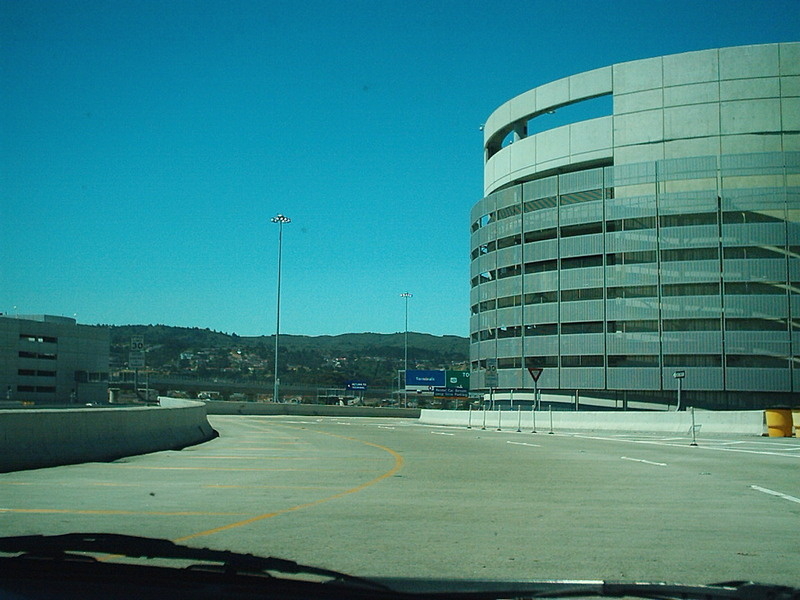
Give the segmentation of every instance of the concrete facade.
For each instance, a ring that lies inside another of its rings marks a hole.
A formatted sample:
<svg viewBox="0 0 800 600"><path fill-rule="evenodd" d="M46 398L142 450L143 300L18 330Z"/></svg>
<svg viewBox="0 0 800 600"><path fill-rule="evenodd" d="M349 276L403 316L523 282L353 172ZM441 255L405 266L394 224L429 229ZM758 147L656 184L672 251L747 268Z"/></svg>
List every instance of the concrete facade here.
<svg viewBox="0 0 800 600"><path fill-rule="evenodd" d="M44 315L13 317L0 315L0 401L31 402L38 404L79 404L106 402L108 398L108 381L110 342L109 329L102 327L79 325L72 318Z"/></svg>
<svg viewBox="0 0 800 600"><path fill-rule="evenodd" d="M485 388L484 371L496 358L500 389L532 388L528 367L543 367L539 389L592 390L614 393L674 396L676 371L684 371L683 390L693 391L696 406L750 408L795 402L800 389L800 366L795 359L800 348L800 42L701 51L623 63L568 77L530 90L498 107L484 125L484 197L471 208L471 363L473 388ZM541 129L549 115L610 99L608 114Z"/></svg>

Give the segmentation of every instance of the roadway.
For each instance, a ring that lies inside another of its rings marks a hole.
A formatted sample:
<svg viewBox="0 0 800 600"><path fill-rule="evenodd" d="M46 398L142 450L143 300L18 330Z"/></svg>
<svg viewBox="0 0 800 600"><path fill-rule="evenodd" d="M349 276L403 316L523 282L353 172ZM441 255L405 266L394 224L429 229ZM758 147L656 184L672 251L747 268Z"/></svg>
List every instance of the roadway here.
<svg viewBox="0 0 800 600"><path fill-rule="evenodd" d="M701 438L693 448L688 438L626 434L554 434L425 426L406 419L230 416L209 416L220 438L179 452L163 452L106 462L0 474L0 531L5 535L98 531L162 537L188 544L278 556L361 575L509 578L647 579L697 583L745 579L800 585L800 440L792 438Z"/></svg>

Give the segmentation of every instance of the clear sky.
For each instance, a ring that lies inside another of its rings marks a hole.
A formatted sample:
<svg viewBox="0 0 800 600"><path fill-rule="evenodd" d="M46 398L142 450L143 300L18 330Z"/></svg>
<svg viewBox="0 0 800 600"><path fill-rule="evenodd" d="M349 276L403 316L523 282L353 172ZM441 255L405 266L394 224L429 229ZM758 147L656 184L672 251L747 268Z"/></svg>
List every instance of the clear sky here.
<svg viewBox="0 0 800 600"><path fill-rule="evenodd" d="M541 1L333 0L286 1L198 0L0 0L0 313L74 315L82 323L177 325L253 335L274 334L278 229L269 218L283 212L293 220L284 227L281 332L314 335L369 331L390 333L404 330L404 291L410 291L409 329L428 333L467 335L469 316L469 211L482 194L482 124L495 108L517 94L554 79L617 62L713 47L800 40L800 0Z"/></svg>

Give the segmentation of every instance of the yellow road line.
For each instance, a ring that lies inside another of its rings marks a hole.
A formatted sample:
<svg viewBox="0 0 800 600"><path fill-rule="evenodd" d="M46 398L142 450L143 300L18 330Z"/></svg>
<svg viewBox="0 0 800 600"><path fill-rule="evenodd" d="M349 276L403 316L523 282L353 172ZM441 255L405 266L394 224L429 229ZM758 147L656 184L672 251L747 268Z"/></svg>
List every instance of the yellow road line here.
<svg viewBox="0 0 800 600"><path fill-rule="evenodd" d="M383 458L365 457L339 457L328 455L323 457L305 456L242 456L228 455L224 456L216 455L195 455L185 457L191 459L219 459L242 460L312 460L316 461L325 460L335 460L339 461L348 460L358 460L377 461L384 460Z"/></svg>
<svg viewBox="0 0 800 600"><path fill-rule="evenodd" d="M331 468L327 469L307 468L246 468L236 467L237 468L224 467L164 467L137 465L117 465L121 468L147 470L161 470L184 471L214 471L237 472L241 471L248 472L340 472L340 469ZM351 470L350 472L372 472L372 470L367 469Z"/></svg>
<svg viewBox="0 0 800 600"><path fill-rule="evenodd" d="M142 484L136 483L125 483L103 482L94 482L90 483L65 481L52 481L42 482L39 481L35 482L0 482L0 485L38 486L50 487L75 486L83 487L87 485L94 486L123 487L138 487Z"/></svg>
<svg viewBox="0 0 800 600"><path fill-rule="evenodd" d="M261 438L251 440L242 440L241 442L237 442L237 446L239 443L244 444L262 444L266 441L272 442L279 446L290 445L302 445L308 443L295 440L287 441L282 441L278 439L271 438L268 440Z"/></svg>
<svg viewBox="0 0 800 600"><path fill-rule="evenodd" d="M394 464L391 469L367 482L339 493L321 499L272 512L260 515L247 519L174 539L173 542L182 542L187 540L210 535L244 526L277 516L311 507L359 492L394 475L401 470L404 465L404 459L400 454L386 446L358 439L320 431L306 430L315 433L357 442L377 448L390 454L394 459ZM295 428L285 425L279 425L283 427Z"/></svg>
<svg viewBox="0 0 800 600"><path fill-rule="evenodd" d="M0 513L44 514L72 514L95 515L127 515L168 516L243 516L248 513L234 512L212 512L190 511L141 511L119 510L55 509L28 509L0 508Z"/></svg>
<svg viewBox="0 0 800 600"><path fill-rule="evenodd" d="M337 489L337 486L301 486L279 485L239 485L211 484L201 486L202 488L239 489L306 489L310 490Z"/></svg>
<svg viewBox="0 0 800 600"><path fill-rule="evenodd" d="M238 448L243 451L282 451L286 448L278 447L251 447L246 447Z"/></svg>

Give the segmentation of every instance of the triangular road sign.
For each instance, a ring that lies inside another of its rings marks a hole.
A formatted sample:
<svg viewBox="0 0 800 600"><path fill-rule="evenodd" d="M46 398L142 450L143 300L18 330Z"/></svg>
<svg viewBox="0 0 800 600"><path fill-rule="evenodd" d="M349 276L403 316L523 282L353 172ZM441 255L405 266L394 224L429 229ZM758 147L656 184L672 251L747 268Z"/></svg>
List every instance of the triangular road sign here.
<svg viewBox="0 0 800 600"><path fill-rule="evenodd" d="M528 370L534 381L535 382L537 382L543 371L543 368L533 367L529 368L528 369Z"/></svg>

